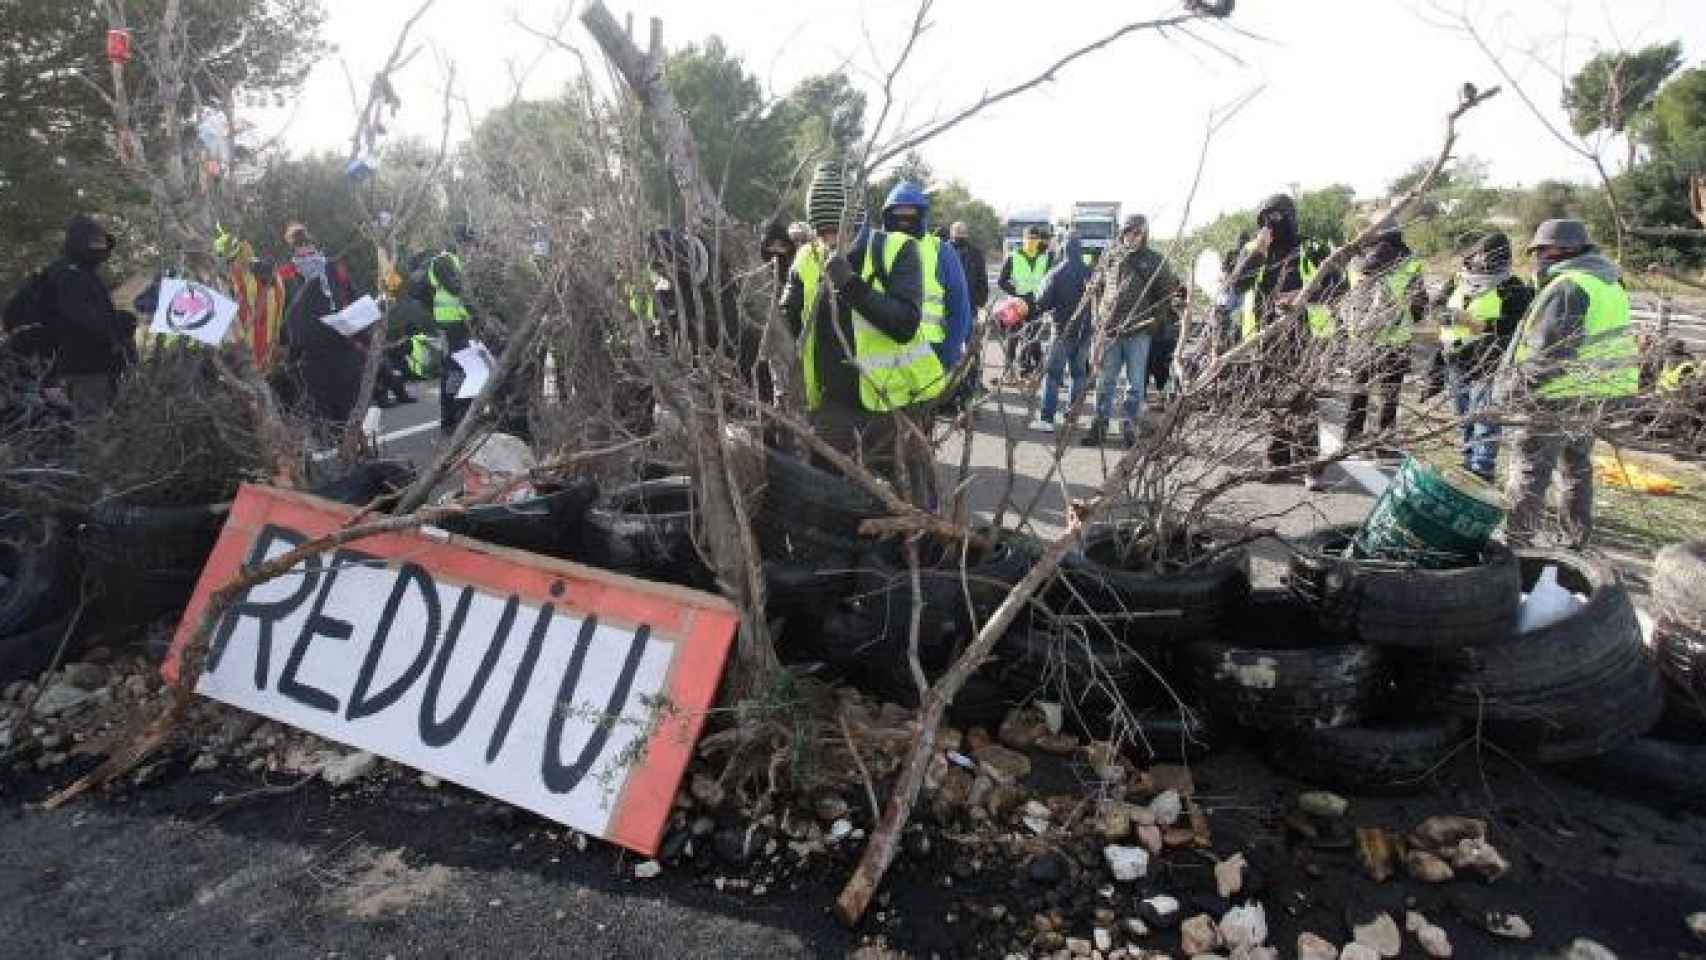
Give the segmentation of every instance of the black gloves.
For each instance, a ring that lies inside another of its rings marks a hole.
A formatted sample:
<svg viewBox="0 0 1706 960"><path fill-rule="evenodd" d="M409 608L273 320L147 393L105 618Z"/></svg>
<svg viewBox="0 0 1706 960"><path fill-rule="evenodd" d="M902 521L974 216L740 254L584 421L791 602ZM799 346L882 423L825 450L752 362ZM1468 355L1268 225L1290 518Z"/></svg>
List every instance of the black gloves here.
<svg viewBox="0 0 1706 960"><path fill-rule="evenodd" d="M849 284L855 277L854 270L844 255L838 254L828 259L824 268L832 286L839 292L844 292Z"/></svg>

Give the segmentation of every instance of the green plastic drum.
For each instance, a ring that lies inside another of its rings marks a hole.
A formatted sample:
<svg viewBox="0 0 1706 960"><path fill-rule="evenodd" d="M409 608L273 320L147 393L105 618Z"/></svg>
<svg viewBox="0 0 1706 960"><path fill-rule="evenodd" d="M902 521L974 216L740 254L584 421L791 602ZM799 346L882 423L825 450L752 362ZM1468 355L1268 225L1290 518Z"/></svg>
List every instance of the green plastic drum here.
<svg viewBox="0 0 1706 960"><path fill-rule="evenodd" d="M1406 459L1363 523L1355 539L1356 553L1362 557L1403 562L1431 568L1447 568L1477 564L1486 544L1505 516L1506 505L1501 493L1472 473L1456 466L1432 464L1411 457Z"/></svg>

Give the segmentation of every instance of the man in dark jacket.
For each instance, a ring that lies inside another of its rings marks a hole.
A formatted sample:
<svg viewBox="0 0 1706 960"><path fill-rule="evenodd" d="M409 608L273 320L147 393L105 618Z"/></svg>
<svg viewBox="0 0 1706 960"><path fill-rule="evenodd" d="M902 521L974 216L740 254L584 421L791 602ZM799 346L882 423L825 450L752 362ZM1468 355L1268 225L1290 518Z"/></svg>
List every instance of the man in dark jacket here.
<svg viewBox="0 0 1706 960"><path fill-rule="evenodd" d="M119 375L134 356L135 315L115 309L110 292L98 272L113 251L115 240L94 218L79 214L69 221L61 256L43 272L36 304L42 335L37 338L42 359L51 358L47 382L62 384L78 416L96 416L111 407Z"/></svg>
<svg viewBox="0 0 1706 960"><path fill-rule="evenodd" d="M1326 276L1302 309L1301 324L1288 319L1301 294L1330 252L1324 243L1300 234L1295 203L1289 195L1277 194L1266 199L1256 210L1256 232L1243 250L1227 284L1239 294L1238 323L1241 341L1261 335L1258 377L1271 407L1266 463L1272 469L1317 459L1319 447L1319 419L1313 384L1296 381L1314 347L1332 338L1332 304L1343 290L1342 276ZM1305 470L1304 485L1313 490L1320 485L1320 469ZM1281 325L1265 336L1264 328Z"/></svg>
<svg viewBox="0 0 1706 960"><path fill-rule="evenodd" d="M1501 433L1498 422L1479 422L1475 418L1491 406L1494 374L1534 296L1533 288L1512 272L1512 254L1508 236L1496 230L1479 239L1462 261L1462 268L1448 282L1435 301L1439 314L1440 354L1460 425L1462 466L1491 483L1494 479Z"/></svg>
<svg viewBox="0 0 1706 960"><path fill-rule="evenodd" d="M1029 424L1033 429L1052 433L1061 384L1069 368L1071 375L1071 390L1069 408L1079 402L1089 386L1088 367L1093 328L1090 305L1085 296L1092 270L1084 264L1080 239L1075 231L1066 233L1063 259L1045 276L1036 307L1038 314L1052 317L1054 337L1045 362L1045 373L1038 419Z"/></svg>
<svg viewBox="0 0 1706 960"><path fill-rule="evenodd" d="M864 233L846 254L836 253L839 228L849 198L839 166L827 161L818 166L808 193L808 220L817 238L798 252L780 301L783 318L800 343L802 377L813 424L820 437L837 449L847 452L909 492L920 479L913 470L901 471L895 460L895 440L900 418L915 417L945 383L945 371L920 331L924 284L917 242L902 234L879 231Z"/></svg>
<svg viewBox="0 0 1706 960"><path fill-rule="evenodd" d="M365 355L361 348L322 320L348 305L351 293L346 273L339 262L328 260L301 225L292 225L286 235L293 251L287 277L285 322L281 341L286 354L286 376L301 388L301 407L313 423L318 439L335 444L355 405L365 365Z"/></svg>
<svg viewBox="0 0 1706 960"><path fill-rule="evenodd" d="M1405 242L1400 231L1394 228L1378 236L1351 267L1349 291L1340 304L1341 326L1347 328L1352 349L1350 356L1356 388L1348 403L1344 440L1347 444L1362 437L1372 394L1378 390L1381 407L1376 430L1384 434L1396 426L1401 388L1410 368L1414 327L1424 319L1427 309L1427 293L1422 277L1422 265Z"/></svg>
<svg viewBox="0 0 1706 960"><path fill-rule="evenodd" d="M1166 325L1174 312L1174 300L1183 288L1165 259L1148 245L1148 224L1145 215L1135 213L1125 219L1117 245L1099 262L1085 294L1095 308L1095 318L1103 343L1101 357L1093 359L1101 365L1095 419L1083 442L1088 446L1099 446L1104 441L1122 371L1128 382L1121 426L1122 439L1128 448L1136 444L1148 370L1148 358L1154 333Z"/></svg>
<svg viewBox="0 0 1706 960"><path fill-rule="evenodd" d="M989 296L986 255L970 238L968 225L963 221L955 221L949 229L950 242L959 255L967 282L971 308L975 312L980 311L986 306Z"/></svg>

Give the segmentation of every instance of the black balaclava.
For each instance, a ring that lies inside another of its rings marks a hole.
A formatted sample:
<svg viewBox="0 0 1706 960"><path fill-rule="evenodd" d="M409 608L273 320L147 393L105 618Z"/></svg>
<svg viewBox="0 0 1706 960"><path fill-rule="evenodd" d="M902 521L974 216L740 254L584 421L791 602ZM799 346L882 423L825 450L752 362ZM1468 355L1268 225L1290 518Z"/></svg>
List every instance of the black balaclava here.
<svg viewBox="0 0 1706 960"><path fill-rule="evenodd" d="M1273 245L1279 249L1289 249L1297 244L1299 240L1296 205L1290 195L1276 194L1263 201L1257 210L1256 218L1258 230L1264 226L1271 226L1273 230Z"/></svg>
<svg viewBox="0 0 1706 960"><path fill-rule="evenodd" d="M97 221L86 215L80 214L71 218L67 225L66 236L62 252L66 258L81 267L88 269L97 268L111 256L115 239Z"/></svg>
<svg viewBox="0 0 1706 960"><path fill-rule="evenodd" d="M771 265L779 286L785 284L797 247L790 236L786 223L780 220L773 220L765 223L760 246L761 258Z"/></svg>
<svg viewBox="0 0 1706 960"><path fill-rule="evenodd" d="M1496 273L1508 270L1511 266L1512 254L1509 238L1503 233L1495 231L1486 235L1479 239L1463 261L1465 268L1480 273Z"/></svg>

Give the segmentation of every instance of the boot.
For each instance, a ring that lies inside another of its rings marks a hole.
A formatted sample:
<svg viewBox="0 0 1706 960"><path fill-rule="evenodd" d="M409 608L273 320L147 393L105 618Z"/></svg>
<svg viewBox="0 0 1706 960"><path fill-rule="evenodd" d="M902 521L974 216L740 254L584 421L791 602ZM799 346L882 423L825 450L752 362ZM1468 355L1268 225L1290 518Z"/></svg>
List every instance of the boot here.
<svg viewBox="0 0 1706 960"><path fill-rule="evenodd" d="M1103 444L1108 426L1106 418L1096 417L1082 441L1083 446L1090 447L1098 447Z"/></svg>
<svg viewBox="0 0 1706 960"><path fill-rule="evenodd" d="M1121 436L1124 447L1128 449L1136 446L1138 439L1138 431L1133 421L1128 419L1121 422Z"/></svg>

